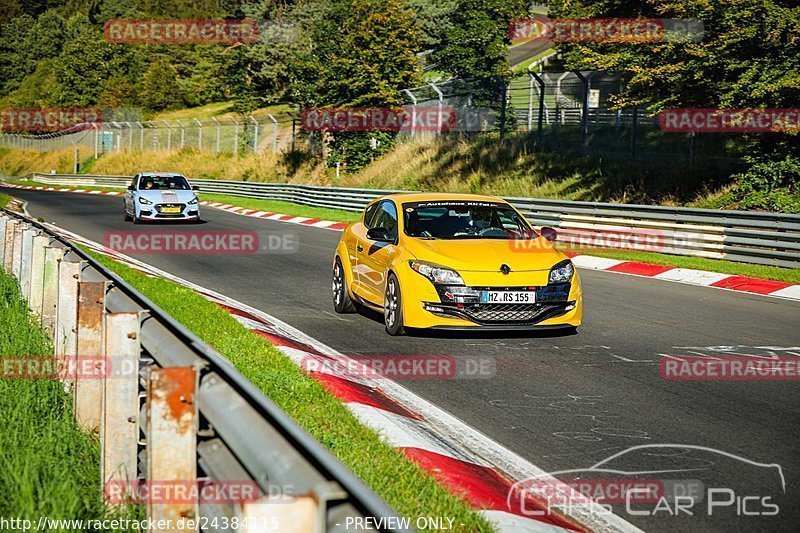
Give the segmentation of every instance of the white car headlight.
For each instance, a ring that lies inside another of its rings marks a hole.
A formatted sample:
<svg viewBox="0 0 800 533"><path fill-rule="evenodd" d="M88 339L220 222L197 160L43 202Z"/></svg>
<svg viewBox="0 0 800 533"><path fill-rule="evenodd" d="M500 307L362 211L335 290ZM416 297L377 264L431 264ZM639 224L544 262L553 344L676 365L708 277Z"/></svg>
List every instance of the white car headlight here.
<svg viewBox="0 0 800 533"><path fill-rule="evenodd" d="M193 205L198 204L199 199L195 196L193 199L188 202L188 205Z"/></svg>
<svg viewBox="0 0 800 533"><path fill-rule="evenodd" d="M413 260L409 262L411 268L415 271L424 276L434 283L438 284L457 285L464 285L463 279L456 271L436 265Z"/></svg>
<svg viewBox="0 0 800 533"><path fill-rule="evenodd" d="M574 267L570 260L565 260L552 267L550 270L548 284L569 282L572 277L574 272Z"/></svg>
<svg viewBox="0 0 800 533"><path fill-rule="evenodd" d="M153 203L153 202L145 198L140 196L139 199L139 203L146 205L152 205Z"/></svg>

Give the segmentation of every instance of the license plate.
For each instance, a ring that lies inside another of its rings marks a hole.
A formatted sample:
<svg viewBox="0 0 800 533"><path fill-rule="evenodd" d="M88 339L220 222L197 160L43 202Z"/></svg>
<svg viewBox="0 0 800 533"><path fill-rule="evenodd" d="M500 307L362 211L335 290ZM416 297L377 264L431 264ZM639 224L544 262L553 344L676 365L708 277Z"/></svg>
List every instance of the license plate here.
<svg viewBox="0 0 800 533"><path fill-rule="evenodd" d="M177 207L165 207L160 211L163 213L180 213L181 209Z"/></svg>
<svg viewBox="0 0 800 533"><path fill-rule="evenodd" d="M535 291L481 291L481 303L493 304L516 303L535 303Z"/></svg>

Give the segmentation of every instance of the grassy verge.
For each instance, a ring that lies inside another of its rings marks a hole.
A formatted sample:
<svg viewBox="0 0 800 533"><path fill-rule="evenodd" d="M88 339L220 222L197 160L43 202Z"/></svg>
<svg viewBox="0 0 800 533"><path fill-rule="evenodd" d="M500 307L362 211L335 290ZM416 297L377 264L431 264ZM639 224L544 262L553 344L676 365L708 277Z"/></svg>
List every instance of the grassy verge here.
<svg viewBox="0 0 800 533"><path fill-rule="evenodd" d="M730 166L702 156L718 149L721 140L705 142L710 146L698 151L698 161L694 166L673 155L684 149L685 139L648 130L639 136L641 154L662 153L661 159L643 155L640 161L611 160L607 157L577 155L533 150L531 137L524 132L516 132L501 140L497 135L487 134L472 138L468 136L447 136L437 141L421 139L401 143L387 154L359 171L339 174L305 152L275 153L268 149L258 154L215 153L187 147L169 152L147 152L143 161L143 153L123 151L105 154L91 162L91 153L82 154L80 161L94 173L123 175L153 169L178 171L192 178L218 179L451 192L464 192L527 197L672 205L683 205L712 196L729 183ZM20 176L30 172L70 171L73 153L69 150L41 153L22 150L0 150L0 174ZM631 144L612 127L592 131L592 153L612 153ZM547 133L546 143L573 147L578 138L578 128L564 126ZM528 90L513 91L512 97L527 97Z"/></svg>
<svg viewBox="0 0 800 533"><path fill-rule="evenodd" d="M60 519L102 519L106 513L100 486L99 446L96 440L81 431L74 422L71 401L57 380L0 378L0 463L0 516L26 518L36 523L40 515ZM21 298L16 281L0 269L0 354L6 357L52 354L50 342L41 328L29 315L26 304Z"/></svg>
<svg viewBox="0 0 800 533"><path fill-rule="evenodd" d="M11 198L11 197L5 194L0 193L0 207L6 207Z"/></svg>
<svg viewBox="0 0 800 533"><path fill-rule="evenodd" d="M290 215L307 217L340 222L352 222L359 219L361 213L321 207L309 206L283 201L246 198L219 194L207 194L199 192L200 199L212 202L221 202L246 208Z"/></svg>
<svg viewBox="0 0 800 533"><path fill-rule="evenodd" d="M238 370L284 410L301 426L325 446L401 515L410 517L427 516L449 516L466 531L491 531L490 525L461 500L450 493L406 458L404 454L381 441L376 433L362 425L341 402L326 391L323 386L303 373L300 368L265 340L246 329L221 308L194 292L169 281L149 277L105 257L93 254L100 262L120 275L137 289L228 358Z"/></svg>

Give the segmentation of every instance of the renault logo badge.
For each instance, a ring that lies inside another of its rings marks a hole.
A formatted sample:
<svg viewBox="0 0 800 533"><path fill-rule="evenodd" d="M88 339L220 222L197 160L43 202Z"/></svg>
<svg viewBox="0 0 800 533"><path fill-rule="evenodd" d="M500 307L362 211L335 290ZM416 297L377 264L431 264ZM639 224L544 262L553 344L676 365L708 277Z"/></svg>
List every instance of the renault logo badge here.
<svg viewBox="0 0 800 533"><path fill-rule="evenodd" d="M506 264L502 264L500 267L500 271L505 275L507 275L509 274L511 270L509 266Z"/></svg>

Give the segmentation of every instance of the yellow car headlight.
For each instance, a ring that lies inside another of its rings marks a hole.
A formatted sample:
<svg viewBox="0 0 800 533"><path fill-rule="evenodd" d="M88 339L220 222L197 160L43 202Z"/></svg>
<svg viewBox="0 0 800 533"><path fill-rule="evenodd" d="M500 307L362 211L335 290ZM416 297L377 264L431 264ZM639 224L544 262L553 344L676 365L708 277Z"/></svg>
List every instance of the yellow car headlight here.
<svg viewBox="0 0 800 533"><path fill-rule="evenodd" d="M574 267L570 260L565 260L553 266L550 270L548 284L563 283L570 281L574 273Z"/></svg>
<svg viewBox="0 0 800 533"><path fill-rule="evenodd" d="M432 282L436 284L455 285L464 285L463 279L456 271L437 265L419 261L412 260L408 263L413 270L429 279Z"/></svg>

